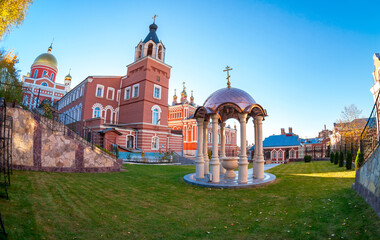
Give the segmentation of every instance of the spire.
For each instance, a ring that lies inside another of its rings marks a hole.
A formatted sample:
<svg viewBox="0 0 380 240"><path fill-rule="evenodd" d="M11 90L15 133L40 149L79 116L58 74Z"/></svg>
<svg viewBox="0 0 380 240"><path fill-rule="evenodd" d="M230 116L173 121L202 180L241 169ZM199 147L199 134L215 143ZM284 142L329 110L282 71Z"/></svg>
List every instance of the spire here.
<svg viewBox="0 0 380 240"><path fill-rule="evenodd" d="M174 89L174 93L172 105L176 105L177 104L177 100L176 89Z"/></svg>
<svg viewBox="0 0 380 240"><path fill-rule="evenodd" d="M48 49L48 53L51 53L52 49L53 41L54 43L54 37L51 43L51 44Z"/></svg>
<svg viewBox="0 0 380 240"><path fill-rule="evenodd" d="M154 19L153 23L149 26L149 31L150 31L148 35L146 37L143 42L144 43L149 42L147 41L151 40L157 44L160 42L156 33L158 27L155 23L155 19L157 16L158 15L154 15L153 19Z"/></svg>
<svg viewBox="0 0 380 240"><path fill-rule="evenodd" d="M194 105L194 101L193 90L191 90L190 104L193 105Z"/></svg>

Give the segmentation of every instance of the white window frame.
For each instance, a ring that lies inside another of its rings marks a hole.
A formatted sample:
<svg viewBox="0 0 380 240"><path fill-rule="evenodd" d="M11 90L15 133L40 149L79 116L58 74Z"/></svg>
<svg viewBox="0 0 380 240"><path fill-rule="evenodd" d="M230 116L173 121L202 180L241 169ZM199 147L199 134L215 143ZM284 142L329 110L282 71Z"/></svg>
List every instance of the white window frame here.
<svg viewBox="0 0 380 240"><path fill-rule="evenodd" d="M154 84L153 94L153 98L157 99L161 99L161 86L157 85L158 84ZM155 94L155 90L158 89L159 93L157 94L160 96L156 97Z"/></svg>
<svg viewBox="0 0 380 240"><path fill-rule="evenodd" d="M139 97L139 88L139 84L135 84L134 86L133 84L132 91L132 98L136 98ZM135 94L135 88L137 88L138 89L137 92L137 97Z"/></svg>
<svg viewBox="0 0 380 240"><path fill-rule="evenodd" d="M93 110L93 118L98 118L102 116L102 109L100 107L95 107ZM99 117L98 115L97 117L95 113L97 108L99 109Z"/></svg>
<svg viewBox="0 0 380 240"><path fill-rule="evenodd" d="M104 86L100 84L97 84L95 95L95 96L99 98L103 98L104 94ZM103 90L101 92L101 96L98 96L98 89L100 88Z"/></svg>
<svg viewBox="0 0 380 240"><path fill-rule="evenodd" d="M278 153L278 158L281 160L283 160L284 156L283 152L281 149ZM281 157L280 155L281 153Z"/></svg>
<svg viewBox="0 0 380 240"><path fill-rule="evenodd" d="M160 107L157 105L155 105L151 108L152 114L151 113L152 119L152 124L159 125L160 125L161 116L161 112L162 112ZM158 114L157 119L157 123L154 122L154 118L153 113L154 115L154 110L157 110Z"/></svg>
<svg viewBox="0 0 380 240"><path fill-rule="evenodd" d="M109 87L108 86L107 91L106 99L110 100L114 100L115 89L111 87ZM112 91L112 98L108 98L109 94L109 91Z"/></svg>
<svg viewBox="0 0 380 240"><path fill-rule="evenodd" d="M275 150L271 152L271 156L272 154L271 159L277 159L277 150L276 152Z"/></svg>
<svg viewBox="0 0 380 240"><path fill-rule="evenodd" d="M43 77L48 73L45 69L42 74L42 78Z"/></svg>
<svg viewBox="0 0 380 240"><path fill-rule="evenodd" d="M157 136L153 136L152 138L151 145L151 149L154 150L159 150L159 137ZM154 148L153 143L153 139L157 139L156 141L156 145Z"/></svg>
<svg viewBox="0 0 380 240"><path fill-rule="evenodd" d="M116 98L117 102L120 102L120 98L121 90L117 90L117 97Z"/></svg>
<svg viewBox="0 0 380 240"><path fill-rule="evenodd" d="M124 100L129 100L131 95L131 87L126 87L124 91ZM127 91L129 90L129 92L127 95Z"/></svg>

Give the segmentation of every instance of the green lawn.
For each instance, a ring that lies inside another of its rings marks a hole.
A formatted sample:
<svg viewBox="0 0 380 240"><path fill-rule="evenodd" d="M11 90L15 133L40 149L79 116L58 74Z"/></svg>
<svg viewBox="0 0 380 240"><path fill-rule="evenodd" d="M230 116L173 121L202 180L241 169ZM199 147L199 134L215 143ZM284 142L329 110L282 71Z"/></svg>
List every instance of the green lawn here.
<svg viewBox="0 0 380 240"><path fill-rule="evenodd" d="M195 166L154 166L126 165L126 171L115 173L85 174L81 173L56 173L15 171L12 177L12 185L9 189L10 200L0 199L0 208L6 228L9 234L9 239L179 239L183 238L196 239L333 239L380 239L380 221L372 209L351 188L354 181L354 171L348 171L328 162L314 162L310 163L295 163L279 166L268 171L277 176L277 183L262 188L241 190L222 190L201 188L186 184L183 180L184 175L195 171Z"/></svg>

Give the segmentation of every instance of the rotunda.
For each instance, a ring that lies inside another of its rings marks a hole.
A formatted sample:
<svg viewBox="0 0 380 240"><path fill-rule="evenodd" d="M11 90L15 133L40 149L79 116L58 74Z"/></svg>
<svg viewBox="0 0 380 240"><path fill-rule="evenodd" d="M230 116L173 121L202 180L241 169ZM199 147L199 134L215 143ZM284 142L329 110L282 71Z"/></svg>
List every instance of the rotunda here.
<svg viewBox="0 0 380 240"><path fill-rule="evenodd" d="M264 173L264 165L265 161L263 155L262 122L267 115L266 110L254 100L252 96L243 90L230 87L229 74L227 77L228 81L227 88L220 89L211 94L206 100L203 105L197 108L193 116L197 120L198 138L196 165L196 173L185 175L185 181L192 184L209 187L228 188L243 188L256 186L270 183L274 181L276 177L268 173ZM240 124L240 147L241 149L239 158L225 155L225 121L232 118L238 120ZM246 151L246 126L249 118L253 118L255 139L255 153L252 172L248 174L248 161ZM208 159L207 146L207 127L211 119L212 127L212 153L211 160ZM219 136L218 131L218 124L220 131L220 155L218 147ZM238 166L237 177L234 170Z"/></svg>

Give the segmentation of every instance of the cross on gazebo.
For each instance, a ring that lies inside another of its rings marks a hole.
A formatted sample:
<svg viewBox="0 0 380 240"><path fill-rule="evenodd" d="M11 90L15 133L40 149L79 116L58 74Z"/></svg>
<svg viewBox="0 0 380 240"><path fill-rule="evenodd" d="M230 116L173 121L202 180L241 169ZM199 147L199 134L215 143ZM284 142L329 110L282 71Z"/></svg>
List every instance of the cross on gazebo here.
<svg viewBox="0 0 380 240"><path fill-rule="evenodd" d="M159 16L155 14L152 18L153 20L154 18L154 22L152 23L155 23L155 18Z"/></svg>
<svg viewBox="0 0 380 240"><path fill-rule="evenodd" d="M224 69L223 72L227 72L227 76L226 79L228 80L227 84L228 88L231 88L230 84L231 86L229 79L230 78L229 71L234 69L230 68L227 64L225 71Z"/></svg>

